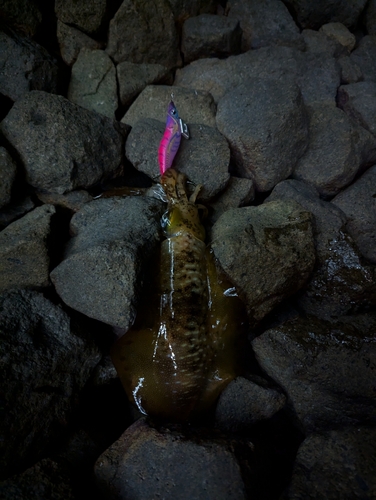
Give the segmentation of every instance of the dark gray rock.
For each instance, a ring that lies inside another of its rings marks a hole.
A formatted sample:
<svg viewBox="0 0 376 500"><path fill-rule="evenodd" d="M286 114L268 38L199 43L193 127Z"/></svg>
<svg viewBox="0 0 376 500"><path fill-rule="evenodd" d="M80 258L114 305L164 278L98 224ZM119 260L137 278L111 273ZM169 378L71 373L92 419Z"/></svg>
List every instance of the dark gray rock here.
<svg viewBox="0 0 376 500"><path fill-rule="evenodd" d="M226 141L216 128L190 123L189 127L190 137L188 141L182 138L179 150L174 160L174 167L185 174L189 180L195 184L202 184L198 199L202 201L207 201L224 189L229 180L228 170L230 159L230 150ZM161 122L151 119L144 119L137 122L133 127L127 139L126 146L126 156L137 169L145 173L154 180L158 180L160 175L157 152L165 127Z"/></svg>
<svg viewBox="0 0 376 500"><path fill-rule="evenodd" d="M369 0L366 7L364 14L364 21L368 35L376 35L376 1L374 0Z"/></svg>
<svg viewBox="0 0 376 500"><path fill-rule="evenodd" d="M40 456L45 454L61 436L62 426L66 425L80 393L101 357L98 348L85 337L84 333L61 308L53 304L39 293L30 291L15 290L4 293L0 300L0 345L2 396L5 411L0 421L1 447L1 468L3 476L21 468L26 463L35 462Z"/></svg>
<svg viewBox="0 0 376 500"><path fill-rule="evenodd" d="M14 101L30 90L42 90L54 93L58 93L58 68L57 63L48 53L45 49L35 42L27 38L14 33L6 33L0 30L0 92Z"/></svg>
<svg viewBox="0 0 376 500"><path fill-rule="evenodd" d="M256 49L270 44L293 46L299 48L304 48L304 42L300 36L299 29L295 23L288 10L282 1L278 0L268 0L261 2L257 0L229 0L226 5L226 12L229 17L238 20L243 31L242 42L242 52L252 49Z"/></svg>
<svg viewBox="0 0 376 500"><path fill-rule="evenodd" d="M167 109L173 93L173 100L178 110L179 116L188 124L193 123L207 125L214 128L216 124L215 117L216 109L211 95L207 92L195 91L190 89L178 88L174 86L160 85L148 85L141 93L129 109L121 121L133 127L141 118L151 118L166 123Z"/></svg>
<svg viewBox="0 0 376 500"><path fill-rule="evenodd" d="M42 203L49 204L66 208L74 212L76 212L81 209L83 205L93 200L93 198L88 192L83 190L73 191L64 195L55 194L51 193L37 193L38 198Z"/></svg>
<svg viewBox="0 0 376 500"><path fill-rule="evenodd" d="M290 179L279 183L265 201L292 199L314 215L314 236L316 252L316 264L310 279L304 290L300 292L297 301L299 305L305 312L327 320L343 315L356 312L364 306L371 306L376 300L375 277L372 269L364 264L354 242L345 230L346 220L345 214L331 203L321 200L317 191L311 186L300 181Z"/></svg>
<svg viewBox="0 0 376 500"><path fill-rule="evenodd" d="M159 64L137 64L126 61L118 64L116 68L117 72L117 77L119 88L119 96L121 104L125 106L129 105L134 98L146 87L149 85L164 81L169 79L170 72L166 67Z"/></svg>
<svg viewBox="0 0 376 500"><path fill-rule="evenodd" d="M341 317L338 321L327 322L310 317L296 317L265 332L260 336L253 340L252 345L256 358L263 370L283 388L288 398L288 404L297 417L306 433L334 428L345 425L358 425L362 422L376 422L375 365L376 353L376 317L371 315Z"/></svg>
<svg viewBox="0 0 376 500"><path fill-rule="evenodd" d="M45 92L33 91L17 101L1 124L2 132L18 153L26 170L26 181L35 188L61 194L79 187L88 188L118 167L121 161L124 138L118 126L108 118L84 109L61 96L52 95Z"/></svg>
<svg viewBox="0 0 376 500"><path fill-rule="evenodd" d="M4 147L0 147L0 208L1 208L9 203L11 199L11 193L14 180L16 176L17 166L8 152Z"/></svg>
<svg viewBox="0 0 376 500"><path fill-rule="evenodd" d="M286 297L296 292L307 280L313 268L315 257L311 223L311 214L293 201L277 201L254 207L247 207L229 210L221 216L212 228L212 247L215 255L224 271L236 287L244 301L250 315L255 321L259 321Z"/></svg>
<svg viewBox="0 0 376 500"><path fill-rule="evenodd" d="M178 39L172 12L167 1L163 0L124 0L110 23L107 48L107 52L116 63L127 61L135 63L154 63L161 64L170 69L179 65L181 61L178 46Z"/></svg>
<svg viewBox="0 0 376 500"><path fill-rule="evenodd" d="M338 104L348 115L359 123L363 127L376 136L376 102L376 81L364 81L360 82L341 86L338 91Z"/></svg>
<svg viewBox="0 0 376 500"><path fill-rule="evenodd" d="M230 176L229 181L224 191L212 201L211 200L210 207L212 208L213 212L210 217L211 222L213 223L226 211L232 208L237 208L248 204L254 199L255 191L254 184L251 179L241 178Z"/></svg>
<svg viewBox="0 0 376 500"><path fill-rule="evenodd" d="M110 57L102 50L94 50L82 48L75 62L72 67L71 78L69 84L67 97L70 101L87 109L104 115L110 118L114 118L116 109L118 108L118 98L116 74L116 69Z"/></svg>
<svg viewBox="0 0 376 500"><path fill-rule="evenodd" d="M320 29L328 38L333 40L339 43L346 48L348 52L351 52L355 46L356 42L356 36L350 32L346 26L340 22L332 22L323 25Z"/></svg>
<svg viewBox="0 0 376 500"><path fill-rule="evenodd" d="M32 288L46 287L49 283L49 262L50 262L47 243L50 232L51 217L55 212L54 207L50 205L46 205L37 208L25 216L6 227L0 234L0 292L9 288L34 287Z"/></svg>
<svg viewBox="0 0 376 500"><path fill-rule="evenodd" d="M37 33L41 25L42 19L42 13L39 7L39 4L33 0L2 0L1 5L1 16L6 25L24 33L33 38Z"/></svg>
<svg viewBox="0 0 376 500"><path fill-rule="evenodd" d="M304 499L323 498L330 500L336 500L371 499L376 497L376 458L374 446L376 438L376 429L368 427L357 427L331 431L311 435L304 440L298 451L294 467L292 479L288 490L283 499L296 500Z"/></svg>
<svg viewBox="0 0 376 500"><path fill-rule="evenodd" d="M204 13L216 13L217 7L217 2L214 0L167 0L172 10L174 17L175 21L180 25L187 19L198 15Z"/></svg>
<svg viewBox="0 0 376 500"><path fill-rule="evenodd" d="M346 84L357 83L363 79L363 75L361 70L357 64L348 56L344 55L346 56L341 56L338 60L338 64L340 65L341 71L341 84ZM338 99L338 93L337 96Z"/></svg>
<svg viewBox="0 0 376 500"><path fill-rule="evenodd" d="M0 211L0 229L2 229L21 217L35 208L35 203L30 196L27 196L20 201L12 202L2 209Z"/></svg>
<svg viewBox="0 0 376 500"><path fill-rule="evenodd" d="M362 255L375 265L376 263L376 168L374 165L362 175L356 182L333 198L332 203L343 211L346 215L348 219L346 228L356 243Z"/></svg>
<svg viewBox="0 0 376 500"><path fill-rule="evenodd" d="M62 22L57 19L57 37L60 49L61 56L65 63L70 67L75 62L80 51L83 48L94 50L102 48L102 44L99 42L91 38L87 35L79 30Z"/></svg>
<svg viewBox="0 0 376 500"><path fill-rule="evenodd" d="M193 17L186 20L183 26L181 47L184 57L185 64L196 59L214 56L217 57L240 53L242 32L238 20L223 16L208 14L202 14L199 16Z"/></svg>
<svg viewBox="0 0 376 500"><path fill-rule="evenodd" d="M107 4L106 0L94 0L88 3L84 0L56 0L55 5L55 13L59 21L77 28L90 35L98 34L102 27L106 19L106 14Z"/></svg>
<svg viewBox="0 0 376 500"><path fill-rule="evenodd" d="M303 37L306 47L306 52L314 54L324 54L328 56L337 57L342 54L347 52L341 44L333 38L329 38L323 31L319 31L308 29L302 30L301 36Z"/></svg>
<svg viewBox="0 0 376 500"><path fill-rule="evenodd" d="M113 445L100 456L95 465L95 474L98 485L105 497L113 499L128 498L135 500L147 500L161 496L166 500L184 500L196 498L205 498L209 500L241 500L246 498L244 487L238 463L231 452L221 445L208 442L198 444L183 437L169 432L162 433L150 427L141 419L130 427Z"/></svg>
<svg viewBox="0 0 376 500"><path fill-rule="evenodd" d="M333 22L340 22L349 28L355 26L366 4L367 0L356 0L349 2L346 0L319 0L315 2L308 0L288 0L287 3L295 13L298 23L304 28L309 28L316 29L320 28L323 24Z"/></svg>
<svg viewBox="0 0 376 500"><path fill-rule="evenodd" d="M258 379L254 381L246 379L242 377L236 377L224 390L221 394L218 401L215 414L216 426L222 430L234 432L244 431L252 425L262 420L270 418L285 406L286 398L282 392L267 386L266 381Z"/></svg>
<svg viewBox="0 0 376 500"><path fill-rule="evenodd" d="M51 279L55 286L57 292L66 304L90 317L112 325L127 329L133 321L139 292L142 285L143 264L153 253L159 240L160 218L163 208L162 203L150 198L131 197L127 198L114 197L107 199L99 199L87 204L71 218L70 230L74 237L67 248L66 257L51 273Z"/></svg>
<svg viewBox="0 0 376 500"><path fill-rule="evenodd" d="M252 178L258 191L267 191L273 188L275 184L291 175L298 159L305 151L308 141L308 132L306 114L300 90L291 80L283 81L250 78L247 84L242 84L230 91L219 101L216 119L218 128L229 142L232 154L236 163L237 172L242 177Z"/></svg>
<svg viewBox="0 0 376 500"><path fill-rule="evenodd" d="M34 499L43 500L75 500L70 480L68 476L61 470L57 463L48 458L42 460L23 472L12 477L0 483L0 498L10 500L30 500Z"/></svg>
<svg viewBox="0 0 376 500"><path fill-rule="evenodd" d="M370 35L366 35L359 43L358 47L351 53L350 57L352 61L358 65L362 72L365 81L376 81L376 36Z"/></svg>
<svg viewBox="0 0 376 500"><path fill-rule="evenodd" d="M306 152L298 161L293 173L293 177L311 184L325 197L329 197L335 195L352 181L361 168L371 161L376 159L376 142L374 136L351 120L341 109L323 104L316 104L309 109L309 145Z"/></svg>

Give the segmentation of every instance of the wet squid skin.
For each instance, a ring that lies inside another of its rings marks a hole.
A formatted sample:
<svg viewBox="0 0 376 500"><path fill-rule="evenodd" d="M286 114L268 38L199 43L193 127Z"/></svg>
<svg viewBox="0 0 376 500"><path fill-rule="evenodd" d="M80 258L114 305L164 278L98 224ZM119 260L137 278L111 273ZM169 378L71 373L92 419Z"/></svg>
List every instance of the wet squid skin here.
<svg viewBox="0 0 376 500"><path fill-rule="evenodd" d="M205 232L199 217L199 207L194 203L198 190L188 199L185 190L185 176L170 168L162 177L161 181L168 199L168 213L165 230L166 237L161 246L160 264L157 282L158 292L147 308L151 314L139 312L141 319L113 346L112 359L129 398L142 413L177 420L183 420L209 406L227 384L236 375L234 343L239 331L239 298L225 296L218 280L214 261L204 242Z"/></svg>

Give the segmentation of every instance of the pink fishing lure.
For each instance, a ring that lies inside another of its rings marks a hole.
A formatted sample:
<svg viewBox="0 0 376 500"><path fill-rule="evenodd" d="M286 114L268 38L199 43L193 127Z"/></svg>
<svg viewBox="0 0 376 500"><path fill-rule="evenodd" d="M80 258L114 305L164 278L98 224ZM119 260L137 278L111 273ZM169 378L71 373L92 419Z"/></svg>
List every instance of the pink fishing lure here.
<svg viewBox="0 0 376 500"><path fill-rule="evenodd" d="M172 100L168 107L166 125L165 131L159 146L158 155L160 170L162 176L171 166L180 145L182 135L187 138L189 137L186 124L180 119L176 108Z"/></svg>

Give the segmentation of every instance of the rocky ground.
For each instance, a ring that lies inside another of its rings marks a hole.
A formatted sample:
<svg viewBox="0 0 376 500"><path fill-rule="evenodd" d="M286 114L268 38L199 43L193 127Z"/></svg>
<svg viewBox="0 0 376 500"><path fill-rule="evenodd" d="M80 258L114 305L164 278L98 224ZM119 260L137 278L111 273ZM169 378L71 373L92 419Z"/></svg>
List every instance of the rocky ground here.
<svg viewBox="0 0 376 500"><path fill-rule="evenodd" d="M217 2L210 0L94 0L56 0L43 8L41 2L14 0L0 3L0 285L1 471L0 498L5 499L211 499L376 499L376 106L376 1L236 0ZM159 177L157 154L171 92L181 117L189 125L191 139L182 143L174 164L195 184L203 184L198 201L208 207L207 236L219 264L244 300L250 322L243 373L225 388L215 408L197 420L182 425L140 417L127 400L108 354L115 337L131 326L137 312L148 306L139 302L143 285L148 280L148 262L162 240L160 219L166 207L153 188ZM119 186L127 186L120 196L97 196Z"/></svg>

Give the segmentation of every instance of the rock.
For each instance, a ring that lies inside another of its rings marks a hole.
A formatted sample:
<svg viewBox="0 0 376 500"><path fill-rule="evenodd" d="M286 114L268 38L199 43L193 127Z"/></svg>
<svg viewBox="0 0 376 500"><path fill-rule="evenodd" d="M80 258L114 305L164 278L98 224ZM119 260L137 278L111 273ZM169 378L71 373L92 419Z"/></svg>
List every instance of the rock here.
<svg viewBox="0 0 376 500"><path fill-rule="evenodd" d="M281 82L287 78L292 78L300 73L303 55L299 50L287 47L272 46L246 52L237 56L231 56L226 59L218 59L214 58L198 60L181 69L177 70L174 85L202 91L210 92L217 103L229 90L233 90L239 84L248 82L249 78L272 78Z"/></svg>
<svg viewBox="0 0 376 500"><path fill-rule="evenodd" d="M365 81L376 81L376 37L371 35L367 35L361 39L357 48L351 53L350 57L352 61L358 65L362 72Z"/></svg>
<svg viewBox="0 0 376 500"><path fill-rule="evenodd" d="M154 63L161 64L170 69L180 64L180 54L178 48L178 39L173 16L168 3L164 0L124 0L110 23L107 48L107 52L116 63L124 61L136 63Z"/></svg>
<svg viewBox="0 0 376 500"><path fill-rule="evenodd" d="M0 208L10 203L12 187L16 176L17 166L8 152L4 147L0 147Z"/></svg>
<svg viewBox="0 0 376 500"><path fill-rule="evenodd" d="M328 37L326 33L322 31L318 31L309 29L304 29L301 34L306 46L306 52L314 54L324 54L329 57L337 57L343 54L347 53L343 45L340 44L336 39Z"/></svg>
<svg viewBox="0 0 376 500"><path fill-rule="evenodd" d="M213 0L167 0L173 12L174 18L178 25L180 25L187 19L198 15L204 13L210 13L214 14L217 9L217 2Z"/></svg>
<svg viewBox="0 0 376 500"><path fill-rule="evenodd" d="M202 185L198 199L202 201L207 201L224 189L229 180L228 170L230 159L230 151L226 140L215 128L204 125L189 124L190 140L182 139L178 152L174 160L174 166L180 171L184 173L191 182ZM159 179L160 175L157 152L165 127L161 122L151 119L142 119L134 125L126 143L126 156L136 168L149 176L154 180Z"/></svg>
<svg viewBox="0 0 376 500"><path fill-rule="evenodd" d="M259 385L260 380L254 381L246 379L242 377L236 377L224 390L220 395L215 414L216 420L216 427L224 431L236 432L243 431L259 421L270 418L276 413L284 407L287 398L280 392L267 386L264 381L263 385Z"/></svg>
<svg viewBox="0 0 376 500"><path fill-rule="evenodd" d="M291 482L285 498L291 500L296 500L304 498L324 498L328 500L347 499L370 499L376 497L376 482L375 478L376 460L374 450L374 444L376 437L376 429L367 427L356 427L336 430L308 436L299 448L295 463Z"/></svg>
<svg viewBox="0 0 376 500"><path fill-rule="evenodd" d="M268 0L261 2L254 0L229 0L226 5L226 12L229 17L238 20L243 31L242 40L242 53L252 49L256 49L268 45L282 45L293 46L299 48L304 48L303 40L301 39L299 29L295 23L288 10L282 1L278 0Z"/></svg>
<svg viewBox="0 0 376 500"><path fill-rule="evenodd" d="M368 259L371 263L376 264L376 246L375 244L376 232L376 168L374 165L362 175L356 182L333 198L332 203L343 211L348 218L346 228L356 243L363 256Z"/></svg>
<svg viewBox="0 0 376 500"><path fill-rule="evenodd" d="M211 127L216 127L215 117L216 109L211 95L207 92L194 91L194 90L163 85L148 85L141 93L129 109L121 121L133 127L137 121L143 118L151 118L166 123L166 118L168 105L171 100L171 94L173 94L173 100L178 110L179 115L188 126L192 123L207 125Z"/></svg>
<svg viewBox="0 0 376 500"><path fill-rule="evenodd" d="M347 84L356 83L362 80L363 76L362 72L357 64L348 56L343 56L338 59L338 63L341 69L341 84ZM338 92L337 94L337 106L338 104Z"/></svg>
<svg viewBox="0 0 376 500"><path fill-rule="evenodd" d="M1 5L1 15L3 20L7 26L11 26L14 29L21 32L30 37L34 37L37 33L40 27L42 20L42 13L37 3L29 0L2 0Z"/></svg>
<svg viewBox="0 0 376 500"><path fill-rule="evenodd" d="M355 34L354 36L343 23L337 22L330 22L332 23L324 24L319 30L323 32L328 36L328 38L336 41L346 48L350 53L355 46L356 42Z"/></svg>
<svg viewBox="0 0 376 500"><path fill-rule="evenodd" d="M288 4L296 16L297 22L304 28L309 28L316 29L320 28L323 24L333 22L340 22L349 28L355 26L366 4L367 0L356 0L350 3L346 0L319 0L313 3L309 0L288 0Z"/></svg>
<svg viewBox="0 0 376 500"><path fill-rule="evenodd" d="M1 446L1 468L3 476L34 462L46 454L61 437L62 429L66 425L80 392L88 380L101 355L92 342L87 339L83 328L74 323L64 311L36 292L23 290L6 291L1 297L0 314L0 346L2 390L3 405L6 410L0 422Z"/></svg>
<svg viewBox="0 0 376 500"><path fill-rule="evenodd" d="M375 284L375 277L371 268L363 263L358 250L352 239L345 230L346 220L345 214L331 203L320 199L317 191L311 186L300 181L291 179L282 182L277 185L265 202L279 200L292 199L314 215L314 235L316 254L316 261L314 270L309 281L297 298L298 305L304 312L328 320L344 315L358 312L363 306L370 307L375 301L376 295Z"/></svg>
<svg viewBox="0 0 376 500"><path fill-rule="evenodd" d="M259 364L272 379L278 383L287 394L289 407L296 415L305 433L330 429L346 425L357 425L361 422L376 422L375 368L376 344L375 328L376 324L375 315L344 316L337 321L327 322L310 317L297 317L267 331L252 341L252 346Z"/></svg>
<svg viewBox="0 0 376 500"><path fill-rule="evenodd" d="M210 218L211 222L213 223L226 211L232 208L237 208L248 204L253 201L255 192L254 184L251 179L241 178L230 176L229 181L224 191L217 197L211 201L210 205L213 210L213 212Z"/></svg>
<svg viewBox="0 0 376 500"><path fill-rule="evenodd" d="M20 201L19 201L8 204L6 207L0 210L0 229L2 229L8 225L21 217L35 208L35 204L33 200L32 200L30 196L27 196Z"/></svg>
<svg viewBox="0 0 376 500"><path fill-rule="evenodd" d="M298 159L304 152L307 145L307 123L305 110L301 94L298 87L289 80L282 82L271 80L250 78L247 84L242 84L230 91L219 101L216 118L218 129L229 141L232 154L236 163L237 173L242 177L252 178L258 191L267 191L273 188L276 183L290 176Z"/></svg>
<svg viewBox="0 0 376 500"><path fill-rule="evenodd" d="M81 49L85 48L91 50L102 49L102 44L75 28L64 23L57 19L57 37L60 49L61 57L68 66L72 66L76 59Z"/></svg>
<svg viewBox="0 0 376 500"><path fill-rule="evenodd" d="M38 199L44 203L62 207L70 210L76 212L82 208L87 202L93 201L93 198L87 191L81 190L77 191L73 191L64 195L45 193L37 193Z"/></svg>
<svg viewBox="0 0 376 500"><path fill-rule="evenodd" d="M242 31L237 20L228 17L210 14L202 14L199 16L188 18L184 23L182 33L182 43L181 47L184 57L184 61L186 64L196 59L214 56L228 56L232 54L238 54L240 50Z"/></svg>
<svg viewBox="0 0 376 500"><path fill-rule="evenodd" d="M47 242L50 235L50 230L51 218L55 211L54 207L47 205L37 208L25 216L6 227L0 234L0 292L9 288L34 287L32 288L46 287L49 283L49 256Z"/></svg>
<svg viewBox="0 0 376 500"><path fill-rule="evenodd" d="M166 67L159 64L137 64L125 61L118 64L116 68L117 72L117 77L119 88L119 96L121 104L127 107L137 95L147 86L162 81L169 79L170 72Z"/></svg>
<svg viewBox="0 0 376 500"><path fill-rule="evenodd" d="M94 0L89 4L84 0L56 0L55 5L55 13L59 21L77 28L90 35L95 35L99 33L106 19L106 12L107 8L106 4L106 0Z"/></svg>
<svg viewBox="0 0 376 500"><path fill-rule="evenodd" d="M60 469L57 463L48 458L46 458L37 463L23 472L12 477L0 483L0 497L4 499L13 500L31 500L32 498L40 500L74 500L75 498L69 477Z"/></svg>
<svg viewBox="0 0 376 500"><path fill-rule="evenodd" d="M342 110L325 104L317 104L309 109L309 145L305 153L298 161L293 173L293 177L313 185L323 197L330 197L335 195L352 181L360 169L369 162L376 159L376 144L375 139L371 134L351 120L347 116Z"/></svg>
<svg viewBox="0 0 376 500"><path fill-rule="evenodd" d="M364 21L368 35L376 35L376 4L375 0L368 0L366 8L364 14Z"/></svg>
<svg viewBox="0 0 376 500"><path fill-rule="evenodd" d="M221 445L209 442L198 444L179 435L176 436L170 432L161 433L150 427L141 419L130 427L126 431L113 445L100 456L95 465L95 474L99 488L107 498L131 498L136 500L162 497L167 500L181 500L191 498L206 498L212 500L241 500L246 498L245 491L238 463L231 452Z"/></svg>
<svg viewBox="0 0 376 500"><path fill-rule="evenodd" d="M357 121L358 124L363 127L374 135L376 135L376 126L375 122L376 116L376 105L375 101L376 97L376 81L364 81L360 82L341 86L338 91L338 106L345 111L347 115Z"/></svg>
<svg viewBox="0 0 376 500"><path fill-rule="evenodd" d="M115 67L109 56L103 50L93 50L82 48L75 63L73 64L67 97L72 102L92 111L102 114L111 118L115 118L115 112L118 106L116 71Z"/></svg>
<svg viewBox="0 0 376 500"><path fill-rule="evenodd" d="M134 318L139 291L142 285L143 264L154 252L159 239L160 219L163 207L161 203L151 198L130 197L124 198L115 197L106 199L99 199L85 205L71 219L70 230L74 236L67 249L65 258L51 273L51 279L55 286L57 292L66 304L90 317L111 325L128 329Z"/></svg>
<svg viewBox="0 0 376 500"><path fill-rule="evenodd" d="M122 152L123 136L117 125L107 118L90 111L86 110L62 97L34 90L17 101L1 124L3 134L17 151L25 167L27 182L37 189L61 194L77 188L88 188L113 171L120 165Z"/></svg>
<svg viewBox="0 0 376 500"><path fill-rule="evenodd" d="M212 249L222 268L243 298L249 314L254 321L259 321L280 302L300 289L307 280L313 268L315 256L310 214L303 210L301 206L292 201L280 201L253 207L234 209L225 212L214 225L212 231Z"/></svg>
<svg viewBox="0 0 376 500"><path fill-rule="evenodd" d="M47 92L58 93L58 68L57 63L48 53L45 49L35 42L27 38L11 32L0 31L0 92L15 102L18 99L24 94L32 90L42 90Z"/></svg>

